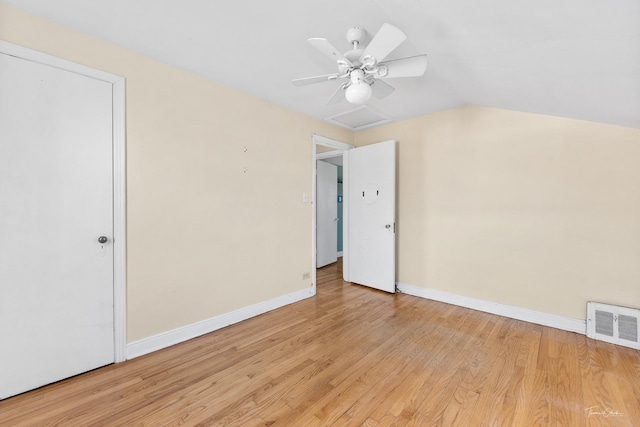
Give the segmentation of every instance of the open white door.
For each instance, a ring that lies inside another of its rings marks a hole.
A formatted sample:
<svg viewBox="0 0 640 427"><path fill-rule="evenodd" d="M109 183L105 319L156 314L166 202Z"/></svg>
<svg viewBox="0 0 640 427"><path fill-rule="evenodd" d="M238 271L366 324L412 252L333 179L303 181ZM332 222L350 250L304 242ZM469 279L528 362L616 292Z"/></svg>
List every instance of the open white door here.
<svg viewBox="0 0 640 427"><path fill-rule="evenodd" d="M345 151L345 161L348 178L346 182L348 202L348 266L348 280L352 282L389 292L395 292L395 158L396 144L394 140L378 143Z"/></svg>
<svg viewBox="0 0 640 427"><path fill-rule="evenodd" d="M316 198L317 220L316 218L317 229L316 236L317 236L316 269L337 261L337 184L338 180L337 175L337 166L324 161L318 160L316 168Z"/></svg>

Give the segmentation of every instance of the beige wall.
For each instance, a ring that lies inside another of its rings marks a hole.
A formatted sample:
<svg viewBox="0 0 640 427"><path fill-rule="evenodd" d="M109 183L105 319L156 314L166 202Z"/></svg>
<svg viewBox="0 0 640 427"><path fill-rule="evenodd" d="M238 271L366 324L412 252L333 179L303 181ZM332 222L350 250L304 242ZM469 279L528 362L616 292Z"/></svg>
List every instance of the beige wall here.
<svg viewBox="0 0 640 427"><path fill-rule="evenodd" d="M24 13L0 3L0 39L126 77L128 245L128 342L133 341L306 288L311 284L301 276L311 270L311 205L302 203L302 192L311 193L312 132L351 143L353 135L348 131L282 108L235 90Z"/></svg>
<svg viewBox="0 0 640 427"><path fill-rule="evenodd" d="M398 140L398 280L403 283L579 319L585 319L586 301L593 300L640 308L640 130L532 114L472 106L466 106L356 133L355 144L360 145L391 139Z"/></svg>

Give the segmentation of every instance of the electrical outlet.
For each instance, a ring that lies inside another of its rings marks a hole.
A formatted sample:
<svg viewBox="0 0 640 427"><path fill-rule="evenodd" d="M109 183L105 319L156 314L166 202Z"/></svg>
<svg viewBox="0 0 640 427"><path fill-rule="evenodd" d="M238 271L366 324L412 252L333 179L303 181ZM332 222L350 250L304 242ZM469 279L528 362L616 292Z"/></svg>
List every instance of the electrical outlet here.
<svg viewBox="0 0 640 427"><path fill-rule="evenodd" d="M310 279L310 274L309 272L305 272L304 274L303 272L302 279L305 280Z"/></svg>

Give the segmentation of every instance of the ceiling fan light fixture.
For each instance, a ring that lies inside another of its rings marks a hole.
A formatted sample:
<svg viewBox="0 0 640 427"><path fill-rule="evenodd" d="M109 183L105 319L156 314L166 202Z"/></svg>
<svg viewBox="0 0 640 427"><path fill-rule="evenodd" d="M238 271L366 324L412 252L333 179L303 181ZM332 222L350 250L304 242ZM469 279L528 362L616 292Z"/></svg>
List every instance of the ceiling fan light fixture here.
<svg viewBox="0 0 640 427"><path fill-rule="evenodd" d="M366 104L369 99L371 98L372 92L370 85L364 82L357 82L359 83L352 84L346 89L345 94L347 101L353 104L360 105Z"/></svg>
<svg viewBox="0 0 640 427"><path fill-rule="evenodd" d="M423 76L427 65L427 58L425 54L381 62L407 38L406 34L391 24L384 23L365 48L360 47L366 36L365 29L356 26L347 31L347 40L354 48L344 53L340 53L326 38L309 38L308 42L326 56L336 63L339 72L332 74L292 80L295 87L337 79L346 79L350 80L338 87L327 103L332 104L339 102L342 97L338 96L344 91L344 96L348 102L358 105L367 104L373 94L378 98L384 98L393 92L394 88L382 80L387 78L408 77L418 77Z"/></svg>

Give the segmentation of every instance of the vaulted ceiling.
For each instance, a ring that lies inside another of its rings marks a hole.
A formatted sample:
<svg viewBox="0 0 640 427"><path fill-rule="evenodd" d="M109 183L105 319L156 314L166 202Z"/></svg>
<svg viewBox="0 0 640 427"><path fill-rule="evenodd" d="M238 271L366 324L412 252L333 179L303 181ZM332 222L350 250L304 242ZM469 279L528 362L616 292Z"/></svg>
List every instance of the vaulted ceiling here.
<svg viewBox="0 0 640 427"><path fill-rule="evenodd" d="M386 80L397 89L385 99L372 98L370 105L397 121L469 103L494 107L640 128L640 0L328 0L316 1L286 0L235 0L226 2L206 0L1 0L31 13L249 93L279 105L323 120L355 108L345 101L335 105L324 105L339 84L332 81L304 87L293 87L291 79L337 72L336 65L305 42L310 37L325 37L340 51L350 50L344 34L352 26L364 27L368 34L367 43L384 22L391 23L405 32L409 38L388 59L428 53L429 64L424 77Z"/></svg>

